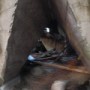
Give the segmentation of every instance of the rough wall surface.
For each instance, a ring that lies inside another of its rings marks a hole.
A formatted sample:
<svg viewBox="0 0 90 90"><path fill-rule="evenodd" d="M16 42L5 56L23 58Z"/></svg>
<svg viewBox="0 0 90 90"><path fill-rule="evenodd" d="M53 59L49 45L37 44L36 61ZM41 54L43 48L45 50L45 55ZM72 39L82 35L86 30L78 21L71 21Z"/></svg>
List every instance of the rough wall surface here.
<svg viewBox="0 0 90 90"><path fill-rule="evenodd" d="M44 11L45 9L45 7L43 7L44 2L46 2L47 1L42 2L42 0L9 0L0 0L0 75L2 75L1 78L4 79L5 82L15 77L19 74L20 70L24 63L27 59L28 54L29 54L31 49L35 46L35 44L40 37L41 31L46 25L47 27L47 18L45 18L49 15L44 14L48 11ZM16 6L16 4L17 5L17 9ZM17 1L17 4L16 3Z"/></svg>
<svg viewBox="0 0 90 90"><path fill-rule="evenodd" d="M5 81L10 80L12 78L13 78L18 75L22 66L27 59L27 57L30 53L30 51L35 45L37 41L40 37L40 32L47 24L47 19L45 15L44 10L43 11L41 0L19 0L17 6L17 8L15 12L15 16L12 29L10 38L9 39L7 48L8 56L6 64L5 75Z"/></svg>
<svg viewBox="0 0 90 90"><path fill-rule="evenodd" d="M89 42L90 35L89 37L90 29L89 31L90 24L89 26L90 22L90 13L89 8L90 10L89 6L90 8L90 1L88 0L52 0L53 2L53 6L54 4L56 14L58 18L58 20L60 23L61 24L62 24L65 30L70 41L74 47L75 49L76 47L77 52L80 56L80 57L86 66L88 66L88 70L90 70L90 55L89 50L90 52L89 46L90 48L90 40Z"/></svg>
<svg viewBox="0 0 90 90"><path fill-rule="evenodd" d="M88 59L89 64L90 62L90 29L89 31L90 27L90 0L68 0L68 1L73 12L77 21L77 28L78 26L77 31L79 34L79 36L77 36L81 46L84 52L84 53ZM81 38L78 37L82 36L81 37ZM89 65L90 67L90 64Z"/></svg>
<svg viewBox="0 0 90 90"><path fill-rule="evenodd" d="M30 52L30 51L33 47L39 38L40 36L40 30L47 25L47 17L48 19L50 18L48 14L44 14L47 13L49 13L48 8L44 11L45 9L46 8L42 7L46 5L44 3L47 1L45 0L44 1L43 3L42 0L19 0L17 6L17 10L15 4L18 1L16 0L0 0L0 76L2 80L0 80L1 81L2 81L4 77L5 81L9 80L17 76L22 66L27 58L27 56ZM90 5L90 1L88 0L52 0L54 3L55 9L56 7L55 11L57 14L57 18L61 25L61 22L63 26L66 31L70 41L71 41L73 45L81 56L82 60L83 58L87 65L88 66L90 67L90 48L89 50L90 44L89 38L90 29L89 31L90 23L90 11L89 13ZM76 41L77 39L77 43Z"/></svg>
<svg viewBox="0 0 90 90"><path fill-rule="evenodd" d="M11 25L12 21L13 23L13 14L15 10L16 7L15 4L17 1L18 0L0 0L0 85L4 79L3 75L4 76L5 67L6 63L7 52L6 49L8 40L10 35L10 32L8 31L10 31L12 26Z"/></svg>

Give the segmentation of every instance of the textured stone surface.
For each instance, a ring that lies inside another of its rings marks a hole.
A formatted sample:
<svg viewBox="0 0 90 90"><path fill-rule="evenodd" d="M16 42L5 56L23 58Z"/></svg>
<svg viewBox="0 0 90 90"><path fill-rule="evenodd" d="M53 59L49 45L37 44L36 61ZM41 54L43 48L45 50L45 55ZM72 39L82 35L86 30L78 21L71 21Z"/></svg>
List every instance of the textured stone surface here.
<svg viewBox="0 0 90 90"><path fill-rule="evenodd" d="M81 58L85 65L87 66L88 70L90 70L90 54L89 52L90 42L89 38L90 39L89 35L90 31L89 29L90 25L89 27L90 21L89 22L90 16L90 12L89 14L90 7L89 5L90 1L88 0L54 0L56 1L52 0L54 4L56 9L55 10L56 13L58 17L58 19L60 23L61 24L62 24L67 34L69 39L73 46L76 50L78 54L78 56L79 54Z"/></svg>
<svg viewBox="0 0 90 90"><path fill-rule="evenodd" d="M9 1L5 0L0 0L0 83L1 85L4 80L4 73L6 64L7 52L6 50L8 41L10 35L9 31L11 30L11 24L13 21L13 16L12 16L14 12L16 7L15 4L17 0L16 1L14 0L7 0Z"/></svg>
<svg viewBox="0 0 90 90"><path fill-rule="evenodd" d="M89 50L90 46L90 34L89 36L90 32L90 29L89 31L90 25L90 1L88 0L77 0L77 3L74 3L73 0L71 4L70 0L68 0L70 4L70 8L71 7L77 21L77 26L79 27L78 30L78 31L82 32L80 33L81 35L82 41L81 42L81 46L83 46L83 49L87 57L90 59L90 48Z"/></svg>

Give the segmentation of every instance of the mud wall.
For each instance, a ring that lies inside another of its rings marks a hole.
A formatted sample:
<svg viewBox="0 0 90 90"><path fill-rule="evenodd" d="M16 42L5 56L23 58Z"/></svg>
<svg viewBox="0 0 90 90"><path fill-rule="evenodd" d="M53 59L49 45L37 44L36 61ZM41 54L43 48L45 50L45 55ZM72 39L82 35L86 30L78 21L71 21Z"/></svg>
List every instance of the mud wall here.
<svg viewBox="0 0 90 90"><path fill-rule="evenodd" d="M89 49L90 43L88 42L90 42L89 38L90 40L89 33L90 33L89 26L90 22L89 21L90 19L89 6L90 8L89 3L90 3L89 0L52 0L52 1L54 7L54 11L55 11L57 16L57 20L58 20L60 24L62 24L66 32L69 39L73 46L76 50L78 54L80 57L80 58L87 67L89 71L90 69L90 56Z"/></svg>
<svg viewBox="0 0 90 90"><path fill-rule="evenodd" d="M51 15L50 13L47 2L49 0L18 0L20 1L14 0L0 0L0 80L1 78L0 82L7 81L17 76L18 76L19 72L32 48L34 47L41 34L41 30L47 25L51 18L51 16L54 16L53 13ZM66 32L69 39L73 46L76 50L82 60L85 64L85 65L89 67L88 69L90 70L90 61L89 48L90 44L89 37L90 29L89 31L90 17L89 9L90 5L89 0L52 0L52 8L56 14L58 22L62 25Z"/></svg>
<svg viewBox="0 0 90 90"><path fill-rule="evenodd" d="M30 53L30 52L32 49L36 44L38 39L40 38L41 30L43 30L44 27L47 26L47 18L45 12L45 8L44 10L43 5L41 1L42 0L19 0L17 4L17 8L15 12L15 13L14 17L15 16L12 29L10 38L9 39L7 48L8 56L6 63L5 76L5 81L9 80L9 79L13 78L19 74L21 68L27 59L27 57Z"/></svg>
<svg viewBox="0 0 90 90"><path fill-rule="evenodd" d="M16 0L0 0L0 86L4 80L4 74L6 65L7 51L7 49L6 51L8 41L10 34L11 29L13 21L13 17L14 19L13 14L16 8L15 3L18 1Z"/></svg>

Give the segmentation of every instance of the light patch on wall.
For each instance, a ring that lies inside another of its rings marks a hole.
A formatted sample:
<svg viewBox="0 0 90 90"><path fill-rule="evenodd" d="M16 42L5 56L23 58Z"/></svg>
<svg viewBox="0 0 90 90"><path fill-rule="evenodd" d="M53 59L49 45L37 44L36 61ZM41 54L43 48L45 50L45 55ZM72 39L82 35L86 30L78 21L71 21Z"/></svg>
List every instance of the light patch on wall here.
<svg viewBox="0 0 90 90"><path fill-rule="evenodd" d="M16 2L17 4L18 0L0 0L1 10L1 12L4 12L14 7L15 5Z"/></svg>
<svg viewBox="0 0 90 90"><path fill-rule="evenodd" d="M2 13L0 17L1 18L0 23L3 30L10 31L11 29L11 24L13 21L13 17L12 16L16 8L17 7L14 7Z"/></svg>

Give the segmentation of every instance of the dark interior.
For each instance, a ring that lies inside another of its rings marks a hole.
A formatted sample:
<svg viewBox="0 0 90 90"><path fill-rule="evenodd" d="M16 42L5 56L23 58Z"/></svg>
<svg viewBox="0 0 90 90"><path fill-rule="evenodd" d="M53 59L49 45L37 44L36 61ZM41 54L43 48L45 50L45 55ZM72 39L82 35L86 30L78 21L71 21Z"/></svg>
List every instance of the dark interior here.
<svg viewBox="0 0 90 90"><path fill-rule="evenodd" d="M17 4L16 3L17 7L17 8L14 14L15 18L14 19L13 25L10 38L9 38L7 50L8 51L8 55L5 74L5 81L9 80L17 76L20 71L20 70L27 59L27 57L30 53L31 49L36 45L37 41L38 40L39 40L42 34L42 31L44 28L49 26L52 27L51 24L52 26L51 22L54 21L56 21L57 22L55 14L52 8L52 6L51 1L45 0L19 0Z"/></svg>

